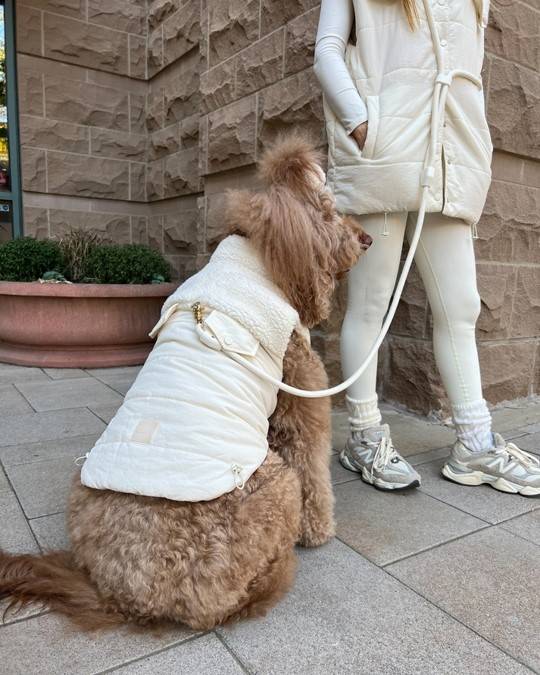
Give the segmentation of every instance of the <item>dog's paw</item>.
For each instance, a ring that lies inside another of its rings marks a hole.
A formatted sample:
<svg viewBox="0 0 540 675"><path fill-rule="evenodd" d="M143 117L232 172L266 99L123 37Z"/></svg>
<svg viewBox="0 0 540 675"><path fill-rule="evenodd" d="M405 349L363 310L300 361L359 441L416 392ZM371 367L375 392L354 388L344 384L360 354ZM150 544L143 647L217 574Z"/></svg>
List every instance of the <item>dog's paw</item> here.
<svg viewBox="0 0 540 675"><path fill-rule="evenodd" d="M335 536L335 524L332 520L332 522L323 527L324 526L313 527L308 524L305 525L302 529L298 544L303 547L307 547L311 548L320 546L326 543Z"/></svg>

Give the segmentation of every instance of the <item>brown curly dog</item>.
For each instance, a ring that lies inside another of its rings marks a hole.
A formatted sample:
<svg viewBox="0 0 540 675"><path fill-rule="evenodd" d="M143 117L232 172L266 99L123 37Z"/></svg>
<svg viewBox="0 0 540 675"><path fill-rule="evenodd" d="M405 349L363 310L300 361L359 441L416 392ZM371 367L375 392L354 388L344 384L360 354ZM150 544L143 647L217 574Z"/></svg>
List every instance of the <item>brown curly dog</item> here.
<svg viewBox="0 0 540 675"><path fill-rule="evenodd" d="M241 490L235 490L209 502L181 502L84 487L76 478L69 501L68 516L71 552L49 552L39 556L0 554L0 596L10 597L12 606L38 601L67 616L84 629L97 629L125 622L148 624L165 620L181 622L201 631L235 618L263 615L291 586L296 568L295 543L318 547L334 534L333 503L329 466L331 435L330 400L297 398L281 392L270 422L268 457ZM229 193L228 232L248 237L262 255L267 270L297 311L304 325L310 328L327 318L336 279L350 269L371 241L352 218L338 216L332 195L322 187L319 155L307 141L296 134L280 141L263 158L258 169L266 188L260 192L236 191ZM284 381L304 389L322 389L328 385L322 362L303 336L293 332L284 360Z"/></svg>

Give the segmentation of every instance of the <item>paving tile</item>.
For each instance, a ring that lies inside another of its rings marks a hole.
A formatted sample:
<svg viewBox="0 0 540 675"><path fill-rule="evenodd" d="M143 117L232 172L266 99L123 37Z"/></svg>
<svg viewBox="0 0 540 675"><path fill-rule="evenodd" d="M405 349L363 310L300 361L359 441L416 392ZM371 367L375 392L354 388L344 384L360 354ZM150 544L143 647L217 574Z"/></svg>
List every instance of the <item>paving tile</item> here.
<svg viewBox="0 0 540 675"><path fill-rule="evenodd" d="M42 606L35 604L28 605L21 609L13 608L7 612L9 603L7 599L5 600L0 600L0 631L3 626L16 622L22 621L30 617L45 613L46 611Z"/></svg>
<svg viewBox="0 0 540 675"><path fill-rule="evenodd" d="M536 510L502 523L500 527L515 534L540 546L540 509L536 509Z"/></svg>
<svg viewBox="0 0 540 675"><path fill-rule="evenodd" d="M418 552L485 526L483 522L459 511L416 490L394 493L382 492L360 481L356 481L335 486L337 531L338 538L378 565L385 565L401 558Z"/></svg>
<svg viewBox="0 0 540 675"><path fill-rule="evenodd" d="M89 376L84 370L77 368L43 368L44 372L53 380L69 379L85 377Z"/></svg>
<svg viewBox="0 0 540 675"><path fill-rule="evenodd" d="M65 509L73 474L79 469L74 462L74 458L65 457L63 458L5 467L6 471L25 513L28 518L32 518L57 513Z"/></svg>
<svg viewBox="0 0 540 675"><path fill-rule="evenodd" d="M102 420L107 424L111 421L120 406L118 403L117 405L105 406L90 406L89 409Z"/></svg>
<svg viewBox="0 0 540 675"><path fill-rule="evenodd" d="M9 488L10 487L6 476L4 470L3 471L1 464L0 466L0 492Z"/></svg>
<svg viewBox="0 0 540 675"><path fill-rule="evenodd" d="M0 386L0 409L3 415L16 415L34 412L32 408L26 400L16 388L13 384Z"/></svg>
<svg viewBox="0 0 540 675"><path fill-rule="evenodd" d="M540 419L540 403L526 403L522 405L517 404L513 405L509 404L505 407L492 410L493 424L493 430L503 434L510 430L529 425L537 424Z"/></svg>
<svg viewBox="0 0 540 675"><path fill-rule="evenodd" d="M5 466L13 466L21 464L64 457L75 458L82 456L92 448L99 437L99 433L94 435L63 439L43 441L35 443L23 443L12 446L0 447L0 459Z"/></svg>
<svg viewBox="0 0 540 675"><path fill-rule="evenodd" d="M0 489L0 516L2 524L0 528L0 549L13 553L38 552L38 547L18 502L12 489Z"/></svg>
<svg viewBox="0 0 540 675"><path fill-rule="evenodd" d="M25 396L36 411L45 411L96 405L112 404L122 402L119 394L103 383L89 377L73 379L22 383L18 385L19 391Z"/></svg>
<svg viewBox="0 0 540 675"><path fill-rule="evenodd" d="M409 586L521 662L536 670L540 668L540 604L534 577L540 557L539 547L497 527L482 531L390 566L389 571Z"/></svg>
<svg viewBox="0 0 540 675"><path fill-rule="evenodd" d="M69 548L69 538L67 532L65 512L52 515L31 519L29 523L38 543L42 550L64 550Z"/></svg>
<svg viewBox="0 0 540 675"><path fill-rule="evenodd" d="M359 480L359 474L348 470L343 467L339 461L337 454L333 454L331 458L330 466L331 470L332 483L335 485L342 483L347 482L354 480Z"/></svg>
<svg viewBox="0 0 540 675"><path fill-rule="evenodd" d="M86 370L95 378L111 387L123 395L125 395L135 380L142 366L134 366L132 367L97 369Z"/></svg>
<svg viewBox="0 0 540 675"><path fill-rule="evenodd" d="M27 414L7 417L0 415L0 447L28 443L101 433L106 425L91 412L85 408Z"/></svg>
<svg viewBox="0 0 540 675"><path fill-rule="evenodd" d="M47 675L65 673L72 675L88 674L123 665L126 661L158 651L190 637L193 633L180 627L167 630L158 636L149 632L138 632L121 629L104 633L89 634L73 630L70 624L61 617L50 613L35 617L23 622L0 627L0 652L2 656L3 675Z"/></svg>
<svg viewBox="0 0 540 675"><path fill-rule="evenodd" d="M515 444L522 449L534 454L540 454L540 431L528 434L515 439Z"/></svg>
<svg viewBox="0 0 540 675"><path fill-rule="evenodd" d="M422 482L421 491L490 523L496 523L520 515L540 506L539 501L519 495L503 493L487 485L475 486L463 486L447 480L441 474L444 459L421 465Z"/></svg>
<svg viewBox="0 0 540 675"><path fill-rule="evenodd" d="M319 549L302 551L299 572L293 590L265 618L243 622L219 629L221 635L250 671L261 675L293 673L297 675L335 675L384 673L461 675L468 673L488 675L529 672L507 656L386 574L337 540Z"/></svg>
<svg viewBox="0 0 540 675"><path fill-rule="evenodd" d="M454 442L455 436L453 429L442 424L428 421L415 416L392 409L383 405L381 410L384 423L389 424L393 442L403 456L415 455L439 448L448 446ZM333 417L333 446L335 450L341 450L345 442L349 432L348 414L344 412L334 412Z"/></svg>
<svg viewBox="0 0 540 675"><path fill-rule="evenodd" d="M159 673L181 673L181 675L243 675L244 671L215 634L208 634L139 661L129 664L114 671L116 673L124 675L155 675Z"/></svg>
<svg viewBox="0 0 540 675"><path fill-rule="evenodd" d="M408 462L415 466L420 466L434 460L442 458L446 459L450 455L451 449L450 447L445 447L413 455L409 455L407 458ZM417 470L421 473L421 469Z"/></svg>
<svg viewBox="0 0 540 675"><path fill-rule="evenodd" d="M49 379L45 373L39 368L18 366L8 364L0 363L0 385L15 383L26 381L46 381Z"/></svg>

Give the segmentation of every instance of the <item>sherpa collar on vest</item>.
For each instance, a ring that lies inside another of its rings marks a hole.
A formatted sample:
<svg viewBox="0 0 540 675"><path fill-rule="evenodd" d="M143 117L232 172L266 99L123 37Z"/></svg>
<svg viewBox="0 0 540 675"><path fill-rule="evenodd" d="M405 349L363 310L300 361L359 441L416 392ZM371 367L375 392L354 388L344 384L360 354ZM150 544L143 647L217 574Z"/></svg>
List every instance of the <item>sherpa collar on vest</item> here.
<svg viewBox="0 0 540 675"><path fill-rule="evenodd" d="M203 269L183 283L165 302L162 309L162 317L175 304L184 309L189 309L194 303L199 302L204 306L221 311L239 322L257 338L266 350L279 359L283 359L292 331L296 329L305 334L306 330L301 324L297 311L291 306L283 293L270 278L258 253L247 238L237 235L230 235L219 244L208 263Z"/></svg>

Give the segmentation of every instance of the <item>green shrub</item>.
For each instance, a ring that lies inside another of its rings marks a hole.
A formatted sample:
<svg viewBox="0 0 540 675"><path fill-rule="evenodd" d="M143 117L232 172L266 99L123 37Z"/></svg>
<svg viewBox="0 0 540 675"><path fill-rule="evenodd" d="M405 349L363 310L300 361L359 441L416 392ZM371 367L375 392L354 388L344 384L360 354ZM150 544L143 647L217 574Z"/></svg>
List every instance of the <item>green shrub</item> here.
<svg viewBox="0 0 540 675"><path fill-rule="evenodd" d="M131 244L124 245L105 245L97 246L87 255L85 267L85 281L97 283L124 284L138 284L157 283L170 280L170 269L168 264L159 253L143 245Z"/></svg>
<svg viewBox="0 0 540 675"><path fill-rule="evenodd" d="M65 268L65 263L58 243L48 240L38 240L28 237L12 240L0 245L0 280L9 281L34 281L38 279L47 271L55 271L63 275Z"/></svg>

